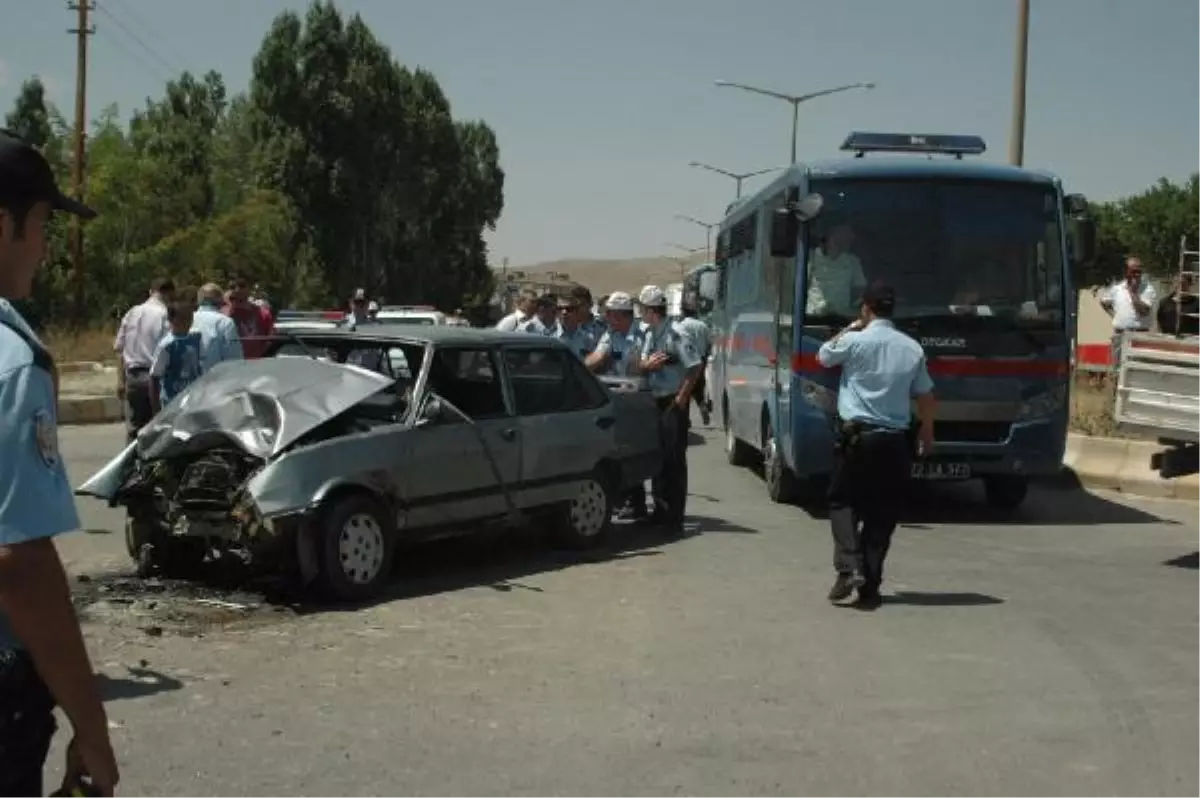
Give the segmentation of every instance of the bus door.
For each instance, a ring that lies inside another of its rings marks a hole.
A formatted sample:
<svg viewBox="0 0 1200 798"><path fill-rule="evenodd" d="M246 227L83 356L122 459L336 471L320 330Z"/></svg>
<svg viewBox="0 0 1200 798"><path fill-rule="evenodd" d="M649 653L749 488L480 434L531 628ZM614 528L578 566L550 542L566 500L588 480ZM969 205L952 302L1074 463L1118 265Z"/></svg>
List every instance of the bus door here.
<svg viewBox="0 0 1200 798"><path fill-rule="evenodd" d="M792 359L794 341L793 330L793 316L795 300L797 265L798 256L789 258L771 258L773 276L775 283L773 291L775 297L773 357L770 392L770 401L774 411L775 438L787 465L794 469L793 431L791 419Z"/></svg>

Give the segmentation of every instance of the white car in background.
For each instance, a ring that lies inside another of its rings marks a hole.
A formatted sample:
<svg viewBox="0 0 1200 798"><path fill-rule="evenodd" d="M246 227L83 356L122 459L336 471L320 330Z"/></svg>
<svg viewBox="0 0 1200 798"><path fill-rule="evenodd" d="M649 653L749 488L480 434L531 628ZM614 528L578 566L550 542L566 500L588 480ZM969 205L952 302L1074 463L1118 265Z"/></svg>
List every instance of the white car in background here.
<svg viewBox="0 0 1200 798"><path fill-rule="evenodd" d="M428 326L447 326L447 316L432 306L383 306L374 319L378 322L388 324L406 324Z"/></svg>

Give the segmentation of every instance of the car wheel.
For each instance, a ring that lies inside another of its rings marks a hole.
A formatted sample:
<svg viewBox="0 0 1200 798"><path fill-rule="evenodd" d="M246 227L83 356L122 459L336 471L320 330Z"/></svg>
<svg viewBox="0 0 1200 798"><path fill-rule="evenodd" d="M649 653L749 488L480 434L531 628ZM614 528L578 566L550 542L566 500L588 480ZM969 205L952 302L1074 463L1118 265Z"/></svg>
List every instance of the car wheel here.
<svg viewBox="0 0 1200 798"><path fill-rule="evenodd" d="M764 479L769 497L774 503L787 504L795 502L799 492L797 478L787 466L769 422L764 432L763 457Z"/></svg>
<svg viewBox="0 0 1200 798"><path fill-rule="evenodd" d="M1026 498L1028 491L1028 480L1022 477L1012 476L993 476L984 478L985 495L988 505L995 509L1005 511L1012 511L1018 508Z"/></svg>
<svg viewBox="0 0 1200 798"><path fill-rule="evenodd" d="M607 536L611 527L614 503L611 481L597 471L579 483L576 496L565 504L559 512L559 518L556 524L559 542L570 548L581 549L592 548L601 544Z"/></svg>
<svg viewBox="0 0 1200 798"><path fill-rule="evenodd" d="M389 579L395 543L390 517L379 502L363 495L353 495L337 501L328 508L321 518L320 579L323 589L332 599L349 601L367 599L379 595Z"/></svg>
<svg viewBox="0 0 1200 798"><path fill-rule="evenodd" d="M754 451L748 444L736 438L730 421L727 403L724 403L722 415L725 435L725 452L728 464L738 467L750 466L754 458Z"/></svg>

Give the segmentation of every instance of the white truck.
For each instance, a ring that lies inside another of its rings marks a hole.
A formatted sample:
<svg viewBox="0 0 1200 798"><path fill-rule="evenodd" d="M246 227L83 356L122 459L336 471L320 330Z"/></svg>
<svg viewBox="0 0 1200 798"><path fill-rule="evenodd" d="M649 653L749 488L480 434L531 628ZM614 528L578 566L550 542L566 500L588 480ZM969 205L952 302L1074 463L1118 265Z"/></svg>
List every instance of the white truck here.
<svg viewBox="0 0 1200 798"><path fill-rule="evenodd" d="M1178 301L1175 330L1126 333L1121 343L1114 418L1119 430L1157 439L1164 448L1152 456L1151 465L1164 478L1183 476L1200 472L1198 449L1200 442L1200 336L1180 332L1185 325L1194 331L1195 321L1188 325L1186 319L1198 317L1196 313L1186 311L1182 302L1196 295L1197 277L1196 263L1200 253L1186 248L1186 241L1181 241L1180 266L1174 297L1164 301Z"/></svg>

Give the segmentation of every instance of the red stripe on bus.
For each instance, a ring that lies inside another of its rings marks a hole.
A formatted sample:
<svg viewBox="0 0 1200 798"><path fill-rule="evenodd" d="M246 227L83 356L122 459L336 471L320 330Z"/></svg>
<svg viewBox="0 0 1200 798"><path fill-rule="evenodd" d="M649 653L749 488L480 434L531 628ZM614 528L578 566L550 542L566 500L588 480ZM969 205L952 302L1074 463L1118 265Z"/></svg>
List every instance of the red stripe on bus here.
<svg viewBox="0 0 1200 798"><path fill-rule="evenodd" d="M1068 364L1062 361L1052 360L1018 360L994 358L931 358L926 365L931 376L985 376L1030 377L1065 376L1068 370ZM795 372L814 372L826 370L819 362L815 353L811 354L806 353L793 355L792 367ZM834 373L838 369L827 369Z"/></svg>

